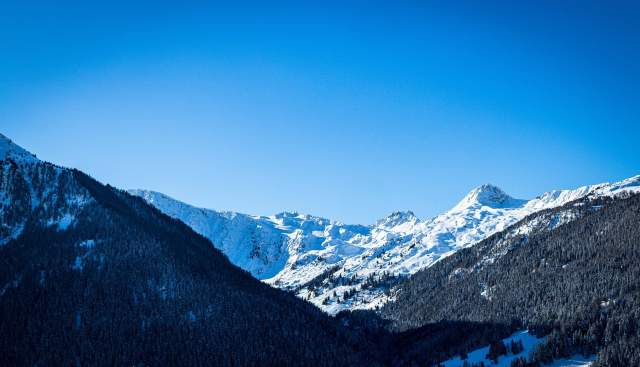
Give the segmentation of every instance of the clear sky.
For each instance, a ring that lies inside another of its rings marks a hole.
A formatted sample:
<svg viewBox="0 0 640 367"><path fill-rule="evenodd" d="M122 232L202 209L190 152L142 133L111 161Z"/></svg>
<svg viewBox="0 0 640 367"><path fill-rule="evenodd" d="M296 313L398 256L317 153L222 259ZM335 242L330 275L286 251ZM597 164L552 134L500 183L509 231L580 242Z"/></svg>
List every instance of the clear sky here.
<svg viewBox="0 0 640 367"><path fill-rule="evenodd" d="M77 2L55 1L42 2L8 1L0 2L0 131L43 159L83 170L102 181L123 188L150 188L199 206L261 214L295 210L355 223L370 223L392 211L410 209L425 219L451 207L474 187L490 181L515 197L530 198L548 190L621 179L640 173L640 1L553 1L465 1L314 2L231 2L234 6L177 1Z"/></svg>

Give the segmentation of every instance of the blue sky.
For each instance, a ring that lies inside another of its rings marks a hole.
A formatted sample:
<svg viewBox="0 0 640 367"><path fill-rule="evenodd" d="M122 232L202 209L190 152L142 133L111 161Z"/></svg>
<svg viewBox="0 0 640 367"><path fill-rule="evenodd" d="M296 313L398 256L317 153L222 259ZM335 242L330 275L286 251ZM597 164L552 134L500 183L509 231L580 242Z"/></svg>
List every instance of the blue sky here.
<svg viewBox="0 0 640 367"><path fill-rule="evenodd" d="M233 7L214 3L150 2L89 4L85 2L1 3L0 17L0 131L44 159L83 170L101 180L123 188L149 188L200 206L262 214L293 210L359 223L370 223L392 211L410 209L421 217L430 217L451 207L474 187L490 181L516 197L529 198L548 190L621 179L640 173L640 6L638 2L575 1L504 2L318 2L314 5L285 2L235 2Z"/></svg>

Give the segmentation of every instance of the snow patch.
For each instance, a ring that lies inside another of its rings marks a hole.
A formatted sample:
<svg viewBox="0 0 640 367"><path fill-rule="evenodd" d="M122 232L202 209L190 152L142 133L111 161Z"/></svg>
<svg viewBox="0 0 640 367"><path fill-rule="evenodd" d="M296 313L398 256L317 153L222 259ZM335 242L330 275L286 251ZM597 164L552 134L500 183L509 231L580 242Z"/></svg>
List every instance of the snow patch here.
<svg viewBox="0 0 640 367"><path fill-rule="evenodd" d="M76 256L75 260L72 266L73 271L74 270L81 271L83 270L83 258L80 256Z"/></svg>
<svg viewBox="0 0 640 367"><path fill-rule="evenodd" d="M58 229L61 231L67 230L71 225L75 219L73 215L66 213L68 214L64 214L62 218L58 221L57 226L58 224Z"/></svg>
<svg viewBox="0 0 640 367"><path fill-rule="evenodd" d="M12 288L17 288L20 284L22 279L22 275L18 274L13 280L7 283L1 288L0 289L0 297L4 295L6 291Z"/></svg>
<svg viewBox="0 0 640 367"><path fill-rule="evenodd" d="M187 318L190 322L194 322L197 321L197 318L195 314L192 310L189 310L187 313Z"/></svg>
<svg viewBox="0 0 640 367"><path fill-rule="evenodd" d="M78 246L83 248L90 249L94 247L96 243L96 241L92 239L88 239L90 240L85 240L79 243Z"/></svg>
<svg viewBox="0 0 640 367"><path fill-rule="evenodd" d="M578 355L576 355L566 359L560 359L555 361L549 365L545 365L545 367L587 367L592 366L594 361L596 360L595 356L589 357L585 357Z"/></svg>
<svg viewBox="0 0 640 367"><path fill-rule="evenodd" d="M466 360L470 365L474 363L484 363L485 366L504 367L510 367L512 361L522 357L527 358L532 351L539 345L543 343L546 339L545 337L539 338L531 334L527 331L519 331L502 340L505 345L509 346L512 341L517 342L522 341L523 350L516 354L509 353L499 357L496 364L492 361L486 358L489 351L489 346L477 349L468 353ZM589 367L596 357L583 358L585 357L576 356L571 358L557 360L549 366L558 367ZM465 361L458 356L441 363L446 367L462 367Z"/></svg>
<svg viewBox="0 0 640 367"><path fill-rule="evenodd" d="M22 223L15 226L11 229L11 231L7 237L0 239L0 246L6 245L8 243L13 240L17 239L22 233L24 229L25 224L23 223Z"/></svg>
<svg viewBox="0 0 640 367"><path fill-rule="evenodd" d="M46 278L46 274L45 270L41 270L39 273L39 283L40 287L44 287L45 285Z"/></svg>

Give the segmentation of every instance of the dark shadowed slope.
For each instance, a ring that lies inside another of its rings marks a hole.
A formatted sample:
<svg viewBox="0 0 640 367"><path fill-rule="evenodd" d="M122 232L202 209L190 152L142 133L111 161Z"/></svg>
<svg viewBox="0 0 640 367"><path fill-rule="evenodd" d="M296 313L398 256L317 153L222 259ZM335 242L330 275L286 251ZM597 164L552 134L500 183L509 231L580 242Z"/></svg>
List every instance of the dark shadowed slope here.
<svg viewBox="0 0 640 367"><path fill-rule="evenodd" d="M163 214L140 199L100 183L80 172L6 153L0 162L0 333L0 366L67 366L76 365L161 366L326 365L367 365L371 363L357 348L367 348L367 344L311 305L293 296L265 285L233 265L204 238L182 223Z"/></svg>

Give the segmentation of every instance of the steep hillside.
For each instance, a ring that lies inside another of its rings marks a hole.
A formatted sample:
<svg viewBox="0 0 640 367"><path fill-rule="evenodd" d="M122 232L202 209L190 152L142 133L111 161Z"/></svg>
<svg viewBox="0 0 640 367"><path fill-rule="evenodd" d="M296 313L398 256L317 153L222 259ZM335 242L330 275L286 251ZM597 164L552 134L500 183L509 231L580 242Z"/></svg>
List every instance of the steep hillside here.
<svg viewBox="0 0 640 367"><path fill-rule="evenodd" d="M309 304L259 281L235 266L205 238L197 234L181 222L167 216L138 198L100 183L79 171L60 168L25 155L4 137L0 137L0 171L0 229L0 348L0 366L59 366L82 365L155 366L342 365L346 366L376 364L361 351L368 348L367 342Z"/></svg>
<svg viewBox="0 0 640 367"><path fill-rule="evenodd" d="M640 328L637 321L640 316L640 229L640 194L614 199L606 197L586 198L529 216L514 226L485 240L474 246L460 251L405 281L392 291L396 301L388 304L381 310L381 315L392 322L392 329L414 334L421 328L440 322L466 322L488 325L483 332L497 325L507 325L509 329L528 328L541 335L550 334L547 342L533 358L545 363L559 357L598 354L598 364L605 366L640 366ZM409 359L433 361L416 343L405 352ZM458 353L454 343L448 346L451 352ZM473 338L474 333L470 331L465 338ZM464 337L456 343L464 344Z"/></svg>

